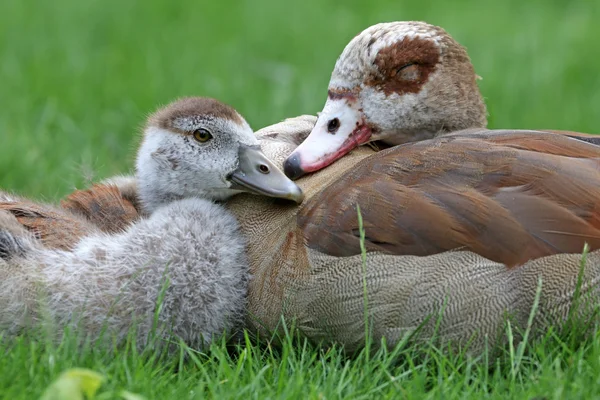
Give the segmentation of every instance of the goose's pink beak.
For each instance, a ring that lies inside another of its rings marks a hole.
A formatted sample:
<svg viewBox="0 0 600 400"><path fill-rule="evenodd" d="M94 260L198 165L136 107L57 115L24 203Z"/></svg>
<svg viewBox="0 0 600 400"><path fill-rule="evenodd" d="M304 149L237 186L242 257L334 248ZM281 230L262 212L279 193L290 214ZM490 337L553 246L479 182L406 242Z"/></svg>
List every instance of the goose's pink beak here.
<svg viewBox="0 0 600 400"><path fill-rule="evenodd" d="M366 123L362 111L358 107L356 99L351 95L332 97L331 94L313 129L307 139L284 161L284 172L290 179L297 179L306 174L324 168L359 146L371 140L372 130Z"/></svg>

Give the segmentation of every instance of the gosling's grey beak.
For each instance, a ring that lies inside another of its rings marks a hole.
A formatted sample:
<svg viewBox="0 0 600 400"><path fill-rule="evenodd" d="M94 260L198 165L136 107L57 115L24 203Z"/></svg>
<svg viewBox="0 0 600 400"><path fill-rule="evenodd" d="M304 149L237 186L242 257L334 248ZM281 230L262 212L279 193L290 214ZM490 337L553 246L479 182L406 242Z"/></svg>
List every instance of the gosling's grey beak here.
<svg viewBox="0 0 600 400"><path fill-rule="evenodd" d="M267 158L258 147L254 147L241 145L239 151L239 165L237 170L231 175L232 189L242 190L248 192L261 195L292 200L297 203L301 203L304 197L301 189Z"/></svg>

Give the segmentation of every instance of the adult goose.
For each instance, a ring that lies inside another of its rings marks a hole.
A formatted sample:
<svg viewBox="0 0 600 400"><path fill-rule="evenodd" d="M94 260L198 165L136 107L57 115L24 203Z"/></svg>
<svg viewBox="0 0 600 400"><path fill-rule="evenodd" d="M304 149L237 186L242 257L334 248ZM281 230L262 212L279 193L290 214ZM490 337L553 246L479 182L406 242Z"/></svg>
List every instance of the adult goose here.
<svg viewBox="0 0 600 400"><path fill-rule="evenodd" d="M376 24L366 29L349 42L337 60L329 83L327 100L314 128L308 137L291 155L285 162L285 173L293 179L325 167L360 145L375 142L385 145L396 145L429 139L468 128L478 128L481 133L487 124L486 108L476 82L477 77L466 50L441 28L422 22L409 21ZM600 137L583 133L551 131L594 143L600 144ZM549 152L563 140L559 137L547 136L540 148ZM529 131L504 131L503 135L509 142L512 134L517 140ZM533 135L528 142L541 140Z"/></svg>
<svg viewBox="0 0 600 400"><path fill-rule="evenodd" d="M331 166L299 181L308 197L297 213L276 214L261 243L271 238L278 261L249 247L250 264L255 276L249 288L249 311L257 317L254 327L276 329L281 314L313 339L340 342L350 349L360 348L364 340L362 265L356 204L361 206L367 253L366 278L374 339L385 337L392 345L442 309L444 314L438 332L442 340L466 344L474 335L473 348L481 349L487 336L492 344L502 337L503 316L511 315L523 330L540 280L542 305L535 320L538 329L563 322L568 313L580 265L580 252L586 242L594 249L600 248L600 150L597 137L571 132L486 130L486 109L476 84L476 76L466 51L441 29L418 21L373 25L353 39L337 61L329 87L327 102L314 127L292 121L270 128L267 137L281 136L277 130L289 131L299 145L287 147L283 170L293 178ZM598 303L600 255L595 251L588 260L582 285L592 308ZM389 145L405 144L376 153L366 146L350 151L373 140ZM435 324L430 322L423 327L423 338L430 338ZM242 225L253 218L236 214ZM280 218L288 222L282 231Z"/></svg>
<svg viewBox="0 0 600 400"><path fill-rule="evenodd" d="M362 144L378 141L388 145L405 145L383 151L356 164L340 179L330 184L302 207L298 220L308 245L334 256L350 256L360 253L355 205L360 203L365 220L367 249L394 254L427 255L457 248L467 249L512 267L548 254L579 252L587 241L593 250L600 247L599 147L588 143L600 140L586 134L515 130L486 130L486 107L477 86L474 69L464 48L442 29L422 22L394 22L378 24L366 29L348 44L337 61L329 84L327 101L309 135L284 162L284 170L292 179L323 168Z"/></svg>
<svg viewBox="0 0 600 400"><path fill-rule="evenodd" d="M535 150L536 142L524 133L517 142L511 132L499 132L483 147L478 133L444 137L378 152L364 145L325 169L298 179L306 200L297 208L266 198L250 198L244 194L228 200L227 207L236 217L245 236L252 277L248 294L249 328L262 332L282 331L283 323L293 324L311 340L342 344L349 352L363 347L365 338L364 292L363 279L366 285L369 323L376 346L384 337L390 347L417 331L415 340L430 340L435 333L441 344L469 345L473 353L504 342L506 317L512 319L513 331L524 331L539 289L539 303L533 326L533 337L551 326L560 327L570 314L589 319L600 300L600 251L589 253L583 269L581 251L586 241L596 248L600 245L600 147L559 135L554 154ZM266 155L279 165L297 148L314 127L315 117L302 116L257 131ZM361 206L367 253L365 265L362 260L356 204ZM579 308L571 308L579 272L583 271ZM551 133L539 133L540 144L552 139Z"/></svg>
<svg viewBox="0 0 600 400"><path fill-rule="evenodd" d="M213 336L239 327L244 315L248 268L244 248L245 242L234 216L213 201L226 199L242 191L301 201L301 190L264 156L252 131L246 122L233 108L209 98L183 98L157 111L149 119L137 157L137 196L142 212L119 233L105 233L93 223L70 212L28 202L3 194L0 212L0 329L6 334L17 334L28 328L49 320L60 334L68 325L95 340L102 336L122 342L135 327L140 348L146 345L155 331L160 339L173 334L189 345L198 347L209 342ZM44 234L51 239L68 226L71 231L60 240L48 240L44 246ZM130 216L132 211L126 206L121 215Z"/></svg>

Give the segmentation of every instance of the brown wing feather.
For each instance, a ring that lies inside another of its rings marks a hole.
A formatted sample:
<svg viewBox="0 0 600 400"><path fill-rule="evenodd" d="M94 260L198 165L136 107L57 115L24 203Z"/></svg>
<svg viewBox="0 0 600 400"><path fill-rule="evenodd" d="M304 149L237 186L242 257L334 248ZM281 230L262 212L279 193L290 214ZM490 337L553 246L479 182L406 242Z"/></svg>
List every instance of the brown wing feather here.
<svg viewBox="0 0 600 400"><path fill-rule="evenodd" d="M554 154L572 157L591 157L595 154L595 149L590 147L589 144L600 144L600 135L582 134L573 132L561 131L538 131L516 130L479 130L471 133L473 136L492 141L494 143L503 144L508 147L541 152L547 154ZM464 136L460 131L453 135Z"/></svg>
<svg viewBox="0 0 600 400"><path fill-rule="evenodd" d="M134 201L123 195L115 185L108 185L98 184L87 190L75 191L61 202L62 209L11 196L12 200L0 202L0 210L6 211L13 215L21 225L41 240L44 245L48 247L69 250L82 238L98 230L110 233L116 233L121 232L140 217L134 205Z"/></svg>
<svg viewBox="0 0 600 400"><path fill-rule="evenodd" d="M541 131L564 135L574 138L578 140L590 143L597 145L600 145L600 134L594 134L575 132L571 131L551 130L543 129Z"/></svg>
<svg viewBox="0 0 600 400"><path fill-rule="evenodd" d="M61 207L67 210L83 216L103 231L109 233L118 233L123 231L140 217L138 211L133 203L130 199L124 197L118 187L113 185L97 184L88 189L75 191L61 201Z"/></svg>
<svg viewBox="0 0 600 400"><path fill-rule="evenodd" d="M581 251L586 241L593 249L600 248L600 147L562 135L531 131L500 131L472 130L427 141L400 146L383 151L363 160L339 179L303 204L298 215L298 224L303 231L308 246L330 255L347 256L360 253L356 203L361 204L368 250L397 254L427 255L458 248L469 249L492 260L514 265L548 254Z"/></svg>
<svg viewBox="0 0 600 400"><path fill-rule="evenodd" d="M0 210L6 211L12 214L22 226L39 238L46 247L70 250L82 238L90 233L93 229L90 225L68 213L65 213L52 207L19 199L13 202L0 202Z"/></svg>

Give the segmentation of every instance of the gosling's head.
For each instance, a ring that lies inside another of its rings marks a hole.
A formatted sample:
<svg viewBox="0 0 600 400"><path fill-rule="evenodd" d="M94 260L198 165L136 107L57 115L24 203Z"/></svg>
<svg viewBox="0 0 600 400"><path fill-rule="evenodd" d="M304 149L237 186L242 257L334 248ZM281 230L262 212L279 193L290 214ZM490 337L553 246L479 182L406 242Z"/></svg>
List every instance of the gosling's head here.
<svg viewBox="0 0 600 400"><path fill-rule="evenodd" d="M300 189L262 154L259 143L247 122L235 109L214 99L198 97L190 97L180 99L160 109L150 116L145 127L143 140L138 152L136 167L140 199L146 211L151 212L159 206L174 200L191 197L199 197L214 200L223 200L237 193L246 192L289 199L301 203L303 195Z"/></svg>

